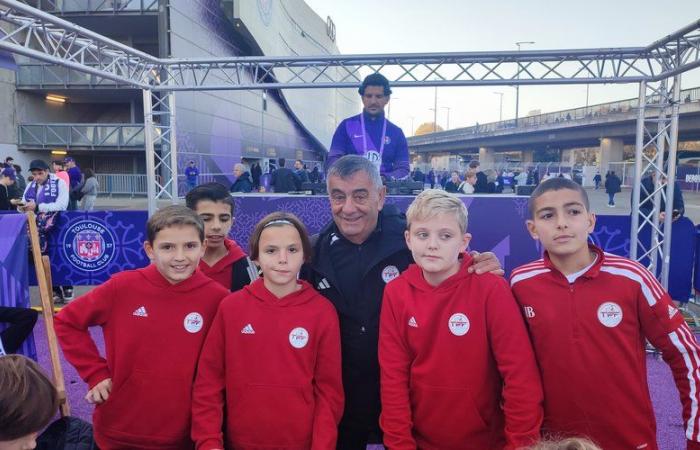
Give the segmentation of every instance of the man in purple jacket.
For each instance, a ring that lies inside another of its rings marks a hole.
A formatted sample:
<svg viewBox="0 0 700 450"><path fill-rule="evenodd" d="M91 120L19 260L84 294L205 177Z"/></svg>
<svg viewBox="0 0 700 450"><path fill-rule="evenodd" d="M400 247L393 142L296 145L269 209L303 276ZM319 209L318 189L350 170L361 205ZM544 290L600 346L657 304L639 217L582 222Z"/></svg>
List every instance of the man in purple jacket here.
<svg viewBox="0 0 700 450"><path fill-rule="evenodd" d="M373 162L379 169L382 178L390 180L406 178L409 174L409 156L406 138L402 130L397 126L386 119L384 109L390 99L391 91L389 81L379 73L374 73L365 78L358 90L362 98L363 110L361 114L347 118L340 123L334 134L325 167L329 167L339 158L348 154L357 154L363 156Z"/></svg>

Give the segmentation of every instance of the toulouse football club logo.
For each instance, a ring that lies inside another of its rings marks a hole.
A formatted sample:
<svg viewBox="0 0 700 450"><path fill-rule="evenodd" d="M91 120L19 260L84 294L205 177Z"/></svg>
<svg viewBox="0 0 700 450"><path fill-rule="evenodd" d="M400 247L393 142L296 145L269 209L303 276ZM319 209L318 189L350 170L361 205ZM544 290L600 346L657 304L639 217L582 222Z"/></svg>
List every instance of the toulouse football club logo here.
<svg viewBox="0 0 700 450"><path fill-rule="evenodd" d="M83 271L92 272L104 269L107 264L112 261L115 254L115 239L112 233L103 222L92 219L87 220L83 219L69 224L67 232L63 235L62 247L67 260L76 268Z"/></svg>

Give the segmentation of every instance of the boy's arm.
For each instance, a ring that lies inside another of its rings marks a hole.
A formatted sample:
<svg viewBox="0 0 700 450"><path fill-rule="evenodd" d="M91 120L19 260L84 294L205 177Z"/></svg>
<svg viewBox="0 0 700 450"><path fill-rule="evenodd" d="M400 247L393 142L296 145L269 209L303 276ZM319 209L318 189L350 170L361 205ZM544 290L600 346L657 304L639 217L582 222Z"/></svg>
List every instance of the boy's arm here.
<svg viewBox="0 0 700 450"><path fill-rule="evenodd" d="M380 318L379 341L379 360L381 372L381 399L382 409L380 417L380 425L384 433L384 445L392 450L417 450L417 445L412 435L413 425L409 394L409 371L411 360L409 352L402 335L402 320L397 316L392 299L391 290L388 286L385 290Z"/></svg>
<svg viewBox="0 0 700 450"><path fill-rule="evenodd" d="M343 413L344 403L344 396L342 380L340 333L337 314L328 301L327 318L324 324L325 329L321 335L317 352L313 391L315 406L314 411L313 432L311 450L317 450L332 449L336 447L337 435L337 428ZM325 299L318 299L325 302Z"/></svg>
<svg viewBox="0 0 700 450"><path fill-rule="evenodd" d="M88 385L91 390L99 382L112 377L106 359L101 356L87 329L93 326L103 326L110 318L114 294L118 288L117 283L114 279L111 279L70 303L55 316L54 323L56 334L66 359L75 367L81 377Z"/></svg>
<svg viewBox="0 0 700 450"><path fill-rule="evenodd" d="M192 421L191 436L198 450L223 449L224 445L222 432L225 402L225 327L223 314L220 306L216 314L203 346L198 365L197 375L193 389L192 402Z"/></svg>
<svg viewBox="0 0 700 450"><path fill-rule="evenodd" d="M543 391L539 372L526 328L515 300L503 279L495 279L496 282L486 301L486 320L492 352L503 380L503 406L505 421L506 450L512 450L534 444L540 438L540 429L543 419Z"/></svg>
<svg viewBox="0 0 700 450"><path fill-rule="evenodd" d="M700 432L698 422L698 417L700 406L700 348L694 335L689 328L682 315L673 304L672 300L655 278L644 268L640 266L636 269L640 272L640 288L638 292L638 307L643 335L662 353L664 360L671 368L676 386L679 392L683 410L683 417L688 449L700 450Z"/></svg>

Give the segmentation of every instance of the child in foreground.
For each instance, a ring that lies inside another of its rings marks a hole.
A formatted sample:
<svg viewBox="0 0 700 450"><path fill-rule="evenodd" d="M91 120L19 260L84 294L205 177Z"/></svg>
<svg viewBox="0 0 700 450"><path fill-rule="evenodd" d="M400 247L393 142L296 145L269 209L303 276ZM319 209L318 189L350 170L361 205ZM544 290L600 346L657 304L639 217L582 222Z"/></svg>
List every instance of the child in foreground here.
<svg viewBox="0 0 700 450"><path fill-rule="evenodd" d="M199 263L199 269L206 275L232 292L236 291L258 278L257 269L250 259L235 241L228 236L235 220L233 199L225 186L219 183L213 182L197 186L188 192L186 196L186 205L191 209L202 219L207 243L205 252Z"/></svg>
<svg viewBox="0 0 700 450"><path fill-rule="evenodd" d="M147 240L143 245L152 264L142 269L122 272L113 276L106 282L68 305L55 317L55 329L64 354L88 385L87 401L97 404L93 416L94 439L100 449L190 449L194 446L190 439L191 389L202 344L221 300L228 294L227 290L196 269L204 252L204 226L195 213L183 206L169 206L155 213L147 222ZM87 329L93 326L100 326L104 335L106 356L101 356Z"/></svg>
<svg viewBox="0 0 700 450"><path fill-rule="evenodd" d="M647 384L645 338L659 349L672 371L682 401L684 426L688 449L699 449L698 402L700 351L695 338L669 297L651 273L635 261L605 253L587 240L595 225L595 216L590 212L587 194L576 182L563 178L553 178L539 184L530 197L527 227L533 238L540 241L545 250L544 258L514 270L511 276L511 286L525 317L542 377L545 397L543 433L559 436L587 436L606 450L631 449L657 450L655 418Z"/></svg>
<svg viewBox="0 0 700 450"><path fill-rule="evenodd" d="M22 450L35 448L37 435L48 424L55 414L58 408L58 395L55 387L35 362L21 355L10 355L0 357L0 450Z"/></svg>
<svg viewBox="0 0 700 450"><path fill-rule="evenodd" d="M311 246L304 226L293 214L273 212L257 224L250 241L251 257L260 266L263 276L241 290L231 294L221 303L202 351L193 394L193 417L192 436L198 450L233 448L266 448L279 450L334 449L344 400L341 376L340 335L337 314L332 304L314 290L311 285L297 279L301 267L311 254Z"/></svg>
<svg viewBox="0 0 700 450"><path fill-rule="evenodd" d="M475 275L467 272L472 257L465 253L470 237L467 233L467 212L463 203L455 196L440 190L431 190L420 193L407 211L408 229L405 233L406 242L416 262L385 288L381 315L379 345L382 411L380 421L384 434L384 444L392 450L413 449L468 449L475 450L516 449L538 442L542 415L542 391L539 375L522 317L506 283L502 278L491 274Z"/></svg>

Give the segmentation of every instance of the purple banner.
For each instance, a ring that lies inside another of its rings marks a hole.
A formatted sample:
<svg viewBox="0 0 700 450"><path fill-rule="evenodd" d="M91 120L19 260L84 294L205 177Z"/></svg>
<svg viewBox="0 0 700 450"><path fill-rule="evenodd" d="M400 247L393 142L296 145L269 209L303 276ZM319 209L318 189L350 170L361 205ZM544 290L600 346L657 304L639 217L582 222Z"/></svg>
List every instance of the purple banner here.
<svg viewBox="0 0 700 450"><path fill-rule="evenodd" d="M2 232L0 236L0 306L29 308L30 304L28 281L28 245L26 216L22 214L1 214L0 219L0 228ZM36 360L36 350L33 337L31 334L25 341L18 352ZM7 325L0 322L0 330L4 329Z"/></svg>

